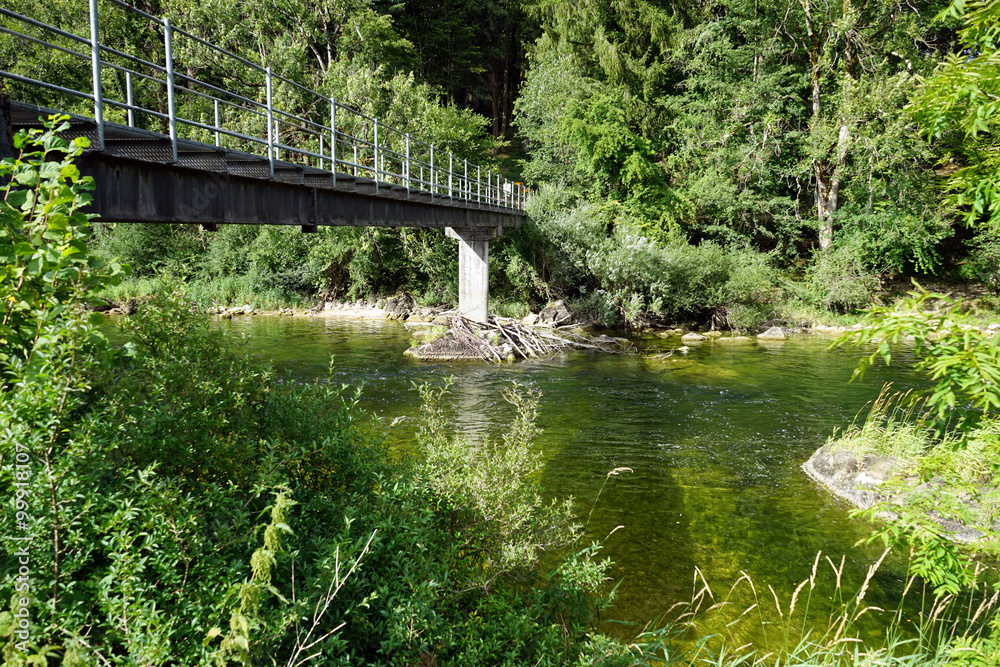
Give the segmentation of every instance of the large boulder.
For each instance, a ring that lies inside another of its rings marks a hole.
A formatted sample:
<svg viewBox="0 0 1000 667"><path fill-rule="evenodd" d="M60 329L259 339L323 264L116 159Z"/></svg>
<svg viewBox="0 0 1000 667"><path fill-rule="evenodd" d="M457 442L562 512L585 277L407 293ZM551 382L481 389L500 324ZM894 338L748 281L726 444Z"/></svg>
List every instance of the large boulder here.
<svg viewBox="0 0 1000 667"><path fill-rule="evenodd" d="M558 300L545 306L540 312L538 316L537 324L553 327L571 323L572 318L572 314L566 306L563 300Z"/></svg>
<svg viewBox="0 0 1000 667"><path fill-rule="evenodd" d="M405 320L415 309L417 304L413 295L407 292L403 292L398 295L387 300L384 307L385 316L390 319Z"/></svg>

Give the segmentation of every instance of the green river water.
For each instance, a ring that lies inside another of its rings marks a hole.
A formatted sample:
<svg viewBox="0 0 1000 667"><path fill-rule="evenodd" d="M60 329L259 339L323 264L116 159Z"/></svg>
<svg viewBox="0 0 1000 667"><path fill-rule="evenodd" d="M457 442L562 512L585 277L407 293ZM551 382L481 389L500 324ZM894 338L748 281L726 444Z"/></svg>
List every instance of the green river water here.
<svg viewBox="0 0 1000 667"><path fill-rule="evenodd" d="M877 546L855 547L871 526L849 516L850 507L810 481L800 466L835 429L846 429L887 380L904 389L920 382L906 369L906 353L893 357L899 368L871 370L863 383L848 383L860 350L828 351L829 337L800 335L780 343L694 346L686 356L663 362L635 354L620 356L577 352L517 364L421 363L402 356L410 337L398 322L316 317L257 317L218 322L238 346L243 345L298 379L325 377L332 354L335 381L363 388L362 407L395 424L388 437L402 447L412 435L420 403L412 384L454 378L450 400L456 426L474 439L498 432L512 415L500 392L513 380L541 390L538 448L545 463L540 479L548 496L573 496L583 520L593 510L584 541L603 540L603 554L615 562L610 574L619 587L604 630L627 639L679 602L691 600L697 567L719 601L728 598L732 605L702 618L695 635L730 634L733 642L773 642L782 625L769 585L786 613L795 587L811 574L818 551L823 553L809 604L808 625L826 626L836 578L826 556L838 565L844 557L843 596L854 597L881 551ZM881 566L869 584L865 602L880 608L864 615L859 631L868 639L876 639L897 607L905 573L902 563L889 560ZM677 347L679 339L640 339L642 346ZM633 470L611 478L597 499L608 472L620 466ZM796 626L811 587L807 585L799 596ZM742 581L730 594L730 587L745 573L753 582ZM756 602L759 606L743 617L741 613Z"/></svg>

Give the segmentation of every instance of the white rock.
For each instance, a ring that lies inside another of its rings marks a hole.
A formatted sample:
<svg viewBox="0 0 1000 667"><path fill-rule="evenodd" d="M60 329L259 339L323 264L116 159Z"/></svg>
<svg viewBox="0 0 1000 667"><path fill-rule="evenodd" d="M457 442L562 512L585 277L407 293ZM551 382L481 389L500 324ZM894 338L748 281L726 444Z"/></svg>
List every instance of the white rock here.
<svg viewBox="0 0 1000 667"><path fill-rule="evenodd" d="M780 327L775 326L762 333L757 336L758 339L771 340L785 340L786 336L784 330Z"/></svg>

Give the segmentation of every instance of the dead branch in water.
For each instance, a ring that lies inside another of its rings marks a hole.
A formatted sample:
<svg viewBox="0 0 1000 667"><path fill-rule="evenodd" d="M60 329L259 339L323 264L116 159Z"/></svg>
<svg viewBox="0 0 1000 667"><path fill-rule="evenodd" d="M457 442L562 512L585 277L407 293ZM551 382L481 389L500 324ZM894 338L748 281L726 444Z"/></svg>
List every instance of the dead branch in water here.
<svg viewBox="0 0 1000 667"><path fill-rule="evenodd" d="M438 348L443 355L454 356L461 354L491 362L501 362L512 357L525 359L547 356L566 349L582 349L617 354L624 353L633 347L631 343L624 339L605 336L590 337L578 333L558 332L552 329L526 326L515 321L501 321L494 317L487 323L474 322L460 315L449 317L449 330L445 337L428 345L430 349Z"/></svg>

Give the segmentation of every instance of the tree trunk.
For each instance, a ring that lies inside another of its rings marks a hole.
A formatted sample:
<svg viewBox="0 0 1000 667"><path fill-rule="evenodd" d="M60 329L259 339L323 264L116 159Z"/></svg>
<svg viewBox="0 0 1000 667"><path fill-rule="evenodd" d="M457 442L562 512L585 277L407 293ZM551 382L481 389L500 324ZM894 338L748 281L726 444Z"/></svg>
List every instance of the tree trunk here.
<svg viewBox="0 0 1000 667"><path fill-rule="evenodd" d="M492 109L492 133L494 138L499 138L501 130L501 112L500 108L501 104L501 76L498 71L500 64L495 58L491 66L490 82Z"/></svg>
<svg viewBox="0 0 1000 667"><path fill-rule="evenodd" d="M842 119L838 134L835 154L832 159L817 160L815 164L816 180L816 193L817 213L819 228L819 244L821 250L826 250L833 242L833 217L838 207L839 193L842 177L842 168L846 160L847 152L851 136L850 129Z"/></svg>

